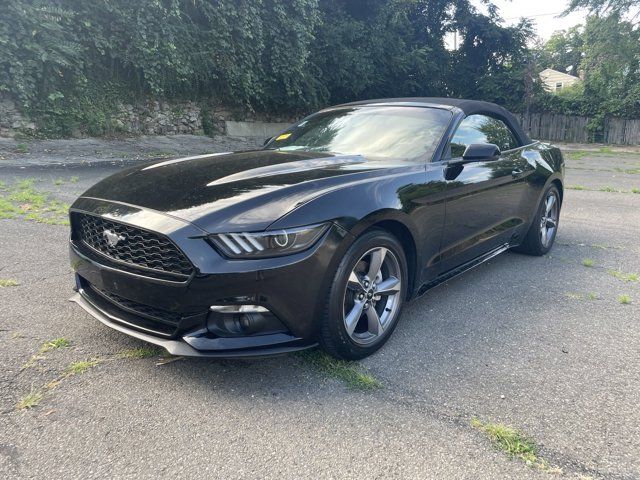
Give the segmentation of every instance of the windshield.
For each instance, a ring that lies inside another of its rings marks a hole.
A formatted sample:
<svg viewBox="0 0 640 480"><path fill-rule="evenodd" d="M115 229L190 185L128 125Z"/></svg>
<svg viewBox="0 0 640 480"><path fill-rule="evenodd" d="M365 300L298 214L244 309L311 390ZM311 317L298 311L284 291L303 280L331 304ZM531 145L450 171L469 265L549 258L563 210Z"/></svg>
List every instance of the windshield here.
<svg viewBox="0 0 640 480"><path fill-rule="evenodd" d="M406 161L417 160L426 155L432 155L444 131L452 118L452 114L446 110L434 108L397 106L364 106L360 107L341 108L315 114L295 125L269 142L266 148L284 151L295 151L328 152L349 155L361 155L372 160L387 160Z"/></svg>

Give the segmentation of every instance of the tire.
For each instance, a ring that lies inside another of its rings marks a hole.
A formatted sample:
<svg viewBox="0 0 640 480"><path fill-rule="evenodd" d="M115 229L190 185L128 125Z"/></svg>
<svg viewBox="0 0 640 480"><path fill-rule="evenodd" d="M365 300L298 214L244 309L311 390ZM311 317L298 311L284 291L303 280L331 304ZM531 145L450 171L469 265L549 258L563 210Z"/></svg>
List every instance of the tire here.
<svg viewBox="0 0 640 480"><path fill-rule="evenodd" d="M327 296L320 326L320 345L329 354L339 359L356 360L371 355L384 345L397 325L406 296L408 284L408 271L406 257L402 246L396 238L386 231L379 229L375 229L366 232L353 243L338 266ZM384 259L374 281L370 281L369 274L376 269L380 259Z"/></svg>
<svg viewBox="0 0 640 480"><path fill-rule="evenodd" d="M528 255L541 256L549 252L553 246L559 225L559 220L561 205L561 198L557 187L552 184L545 192L539 205L535 216L522 244L514 248L514 250ZM547 209L550 196L554 198L553 204L551 210ZM544 231L547 232L545 237Z"/></svg>

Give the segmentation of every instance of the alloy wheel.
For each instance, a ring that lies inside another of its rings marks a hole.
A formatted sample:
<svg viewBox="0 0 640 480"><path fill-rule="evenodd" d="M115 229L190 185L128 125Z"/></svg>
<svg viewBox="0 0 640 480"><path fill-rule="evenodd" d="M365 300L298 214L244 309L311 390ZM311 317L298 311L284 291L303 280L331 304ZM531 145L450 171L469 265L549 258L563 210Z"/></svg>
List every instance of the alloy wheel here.
<svg viewBox="0 0 640 480"><path fill-rule="evenodd" d="M540 222L540 236L542 245L546 248L549 247L552 242L557 229L559 214L559 210L558 199L555 191L552 189L548 194L543 206L543 210Z"/></svg>
<svg viewBox="0 0 640 480"><path fill-rule="evenodd" d="M392 251L384 247L377 247L367 251L356 264L350 275L345 289L344 302L344 325L349 336L355 343L362 345L374 343L392 323L401 304L401 273L399 261Z"/></svg>

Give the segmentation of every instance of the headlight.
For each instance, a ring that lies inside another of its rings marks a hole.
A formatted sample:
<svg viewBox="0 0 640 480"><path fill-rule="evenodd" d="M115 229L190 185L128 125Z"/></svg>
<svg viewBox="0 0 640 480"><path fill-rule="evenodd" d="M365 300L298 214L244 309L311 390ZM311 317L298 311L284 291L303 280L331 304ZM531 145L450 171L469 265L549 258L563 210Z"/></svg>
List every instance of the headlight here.
<svg viewBox="0 0 640 480"><path fill-rule="evenodd" d="M296 253L311 247L322 235L328 229L329 223L281 230L260 232L216 234L208 236L212 243L221 250L224 255L230 258L261 258L276 257Z"/></svg>

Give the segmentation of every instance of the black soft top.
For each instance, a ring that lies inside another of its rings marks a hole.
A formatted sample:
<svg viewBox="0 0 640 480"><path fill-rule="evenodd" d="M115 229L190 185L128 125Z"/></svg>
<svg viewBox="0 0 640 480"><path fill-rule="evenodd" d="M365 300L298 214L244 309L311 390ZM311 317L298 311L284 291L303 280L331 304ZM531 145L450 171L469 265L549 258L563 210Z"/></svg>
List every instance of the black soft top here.
<svg viewBox="0 0 640 480"><path fill-rule="evenodd" d="M381 104L427 105L434 107L441 107L456 108L460 110L467 116L477 114L485 114L503 120L509 127L516 136L521 145L526 145L532 143L528 136L522 128L516 117L506 109L496 104L483 101L453 98L433 97L408 97L406 98L390 98L359 101L341 105L340 106L372 105Z"/></svg>

